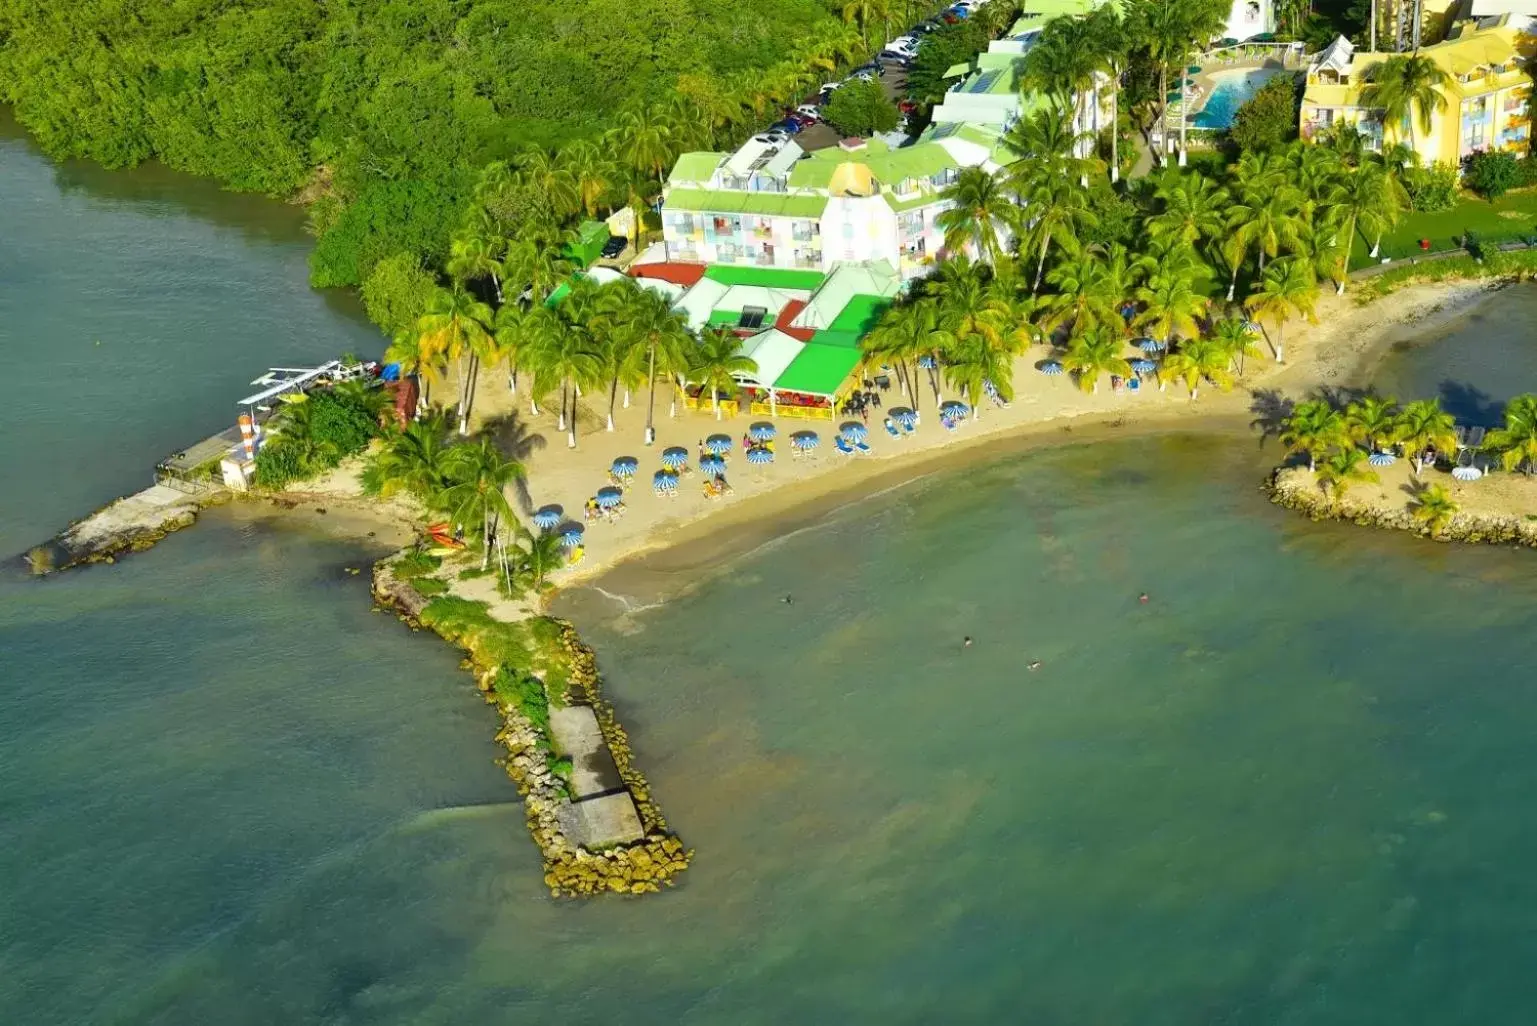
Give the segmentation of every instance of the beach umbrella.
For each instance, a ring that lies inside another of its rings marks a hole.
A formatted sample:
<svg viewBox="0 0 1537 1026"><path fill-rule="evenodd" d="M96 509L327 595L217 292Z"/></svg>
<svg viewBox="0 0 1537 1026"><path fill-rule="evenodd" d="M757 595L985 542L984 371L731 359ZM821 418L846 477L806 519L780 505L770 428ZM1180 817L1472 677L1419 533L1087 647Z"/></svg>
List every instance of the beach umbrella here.
<svg viewBox="0 0 1537 1026"><path fill-rule="evenodd" d="M601 508L612 508L617 506L623 501L623 492L619 487L608 486L598 489L594 497Z"/></svg>
<svg viewBox="0 0 1537 1026"><path fill-rule="evenodd" d="M720 454L731 452L733 446L733 441L728 435L720 434L715 434L706 438L704 442L705 449L711 453Z"/></svg>
<svg viewBox="0 0 1537 1026"><path fill-rule="evenodd" d="M1380 452L1373 452L1368 458L1368 463L1373 466L1384 467L1393 465L1396 461L1397 457L1392 453Z"/></svg>
<svg viewBox="0 0 1537 1026"><path fill-rule="evenodd" d="M916 425L919 419L917 414L913 409L902 407L898 407L890 410L889 412L895 422L903 426L911 427Z"/></svg>
<svg viewBox="0 0 1537 1026"><path fill-rule="evenodd" d="M1483 473L1479 468L1471 466L1460 466L1454 468L1451 473L1456 480L1463 481L1473 481L1482 477Z"/></svg>
<svg viewBox="0 0 1537 1026"><path fill-rule="evenodd" d="M1160 340L1148 337L1136 339L1134 343L1139 349L1145 353L1163 352L1166 348L1166 344Z"/></svg>
<svg viewBox="0 0 1537 1026"><path fill-rule="evenodd" d="M840 429L840 435L846 442L861 442L867 439L868 431L864 424L857 422L849 422L842 425Z"/></svg>
<svg viewBox="0 0 1537 1026"><path fill-rule="evenodd" d="M809 451L818 447L820 443L819 435L813 431L800 431L792 435L790 440L793 447L805 451Z"/></svg>
<svg viewBox="0 0 1537 1026"><path fill-rule="evenodd" d="M777 431L774 425L766 422L759 422L750 426L748 430L749 437L755 441L767 441L776 438Z"/></svg>
<svg viewBox="0 0 1537 1026"><path fill-rule="evenodd" d="M1063 366L1059 361L1053 360L1044 360L1036 366L1040 372L1049 376L1061 375L1065 372Z"/></svg>
<svg viewBox="0 0 1537 1026"><path fill-rule="evenodd" d="M937 368L937 360L931 355L924 355L919 357L917 363L920 369L931 370Z"/></svg>
<svg viewBox="0 0 1537 1026"><path fill-rule="evenodd" d="M952 417L965 417L970 411L970 407L965 403L958 400L950 400L942 404L941 409L941 413Z"/></svg>
<svg viewBox="0 0 1537 1026"><path fill-rule="evenodd" d="M749 463L757 465L768 464L774 462L774 455L772 451L765 448L755 447L747 451L746 458Z"/></svg>
<svg viewBox="0 0 1537 1026"><path fill-rule="evenodd" d="M563 516L563 508L558 505L549 505L541 508L533 514L532 520L535 526L543 530L551 530L559 524Z"/></svg>
<svg viewBox="0 0 1537 1026"><path fill-rule="evenodd" d="M1133 371L1139 374L1149 373L1157 370L1157 365L1154 361L1143 358L1137 358L1130 361L1129 365Z"/></svg>
<svg viewBox="0 0 1537 1026"><path fill-rule="evenodd" d="M1191 75L1198 74L1202 69L1201 65L1187 65L1187 73Z"/></svg>
<svg viewBox="0 0 1537 1026"><path fill-rule="evenodd" d="M711 475L724 473L727 466L725 459L718 455L712 454L704 456L700 461L700 469L705 473Z"/></svg>
<svg viewBox="0 0 1537 1026"><path fill-rule="evenodd" d="M616 457L611 466L611 473L620 478L629 478L634 476L638 469L638 461L636 457Z"/></svg>
<svg viewBox="0 0 1537 1026"><path fill-rule="evenodd" d="M582 544L584 534L583 529L579 526L573 525L562 533L560 540L561 547L569 549L574 548Z"/></svg>
<svg viewBox="0 0 1537 1026"><path fill-rule="evenodd" d="M674 469L683 467L687 464L689 456L688 450L676 446L665 449L661 454L661 461L665 467Z"/></svg>
<svg viewBox="0 0 1537 1026"><path fill-rule="evenodd" d="M677 475L667 470L656 471L653 477L653 487L658 492L670 492L677 489Z"/></svg>

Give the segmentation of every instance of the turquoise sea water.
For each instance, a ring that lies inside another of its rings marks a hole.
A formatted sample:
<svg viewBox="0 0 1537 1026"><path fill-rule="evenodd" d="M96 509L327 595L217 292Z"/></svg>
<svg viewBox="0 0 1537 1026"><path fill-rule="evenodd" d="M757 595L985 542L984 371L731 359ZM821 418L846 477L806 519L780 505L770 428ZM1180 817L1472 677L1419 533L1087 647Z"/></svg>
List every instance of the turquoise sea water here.
<svg viewBox="0 0 1537 1026"><path fill-rule="evenodd" d="M1303 520L1266 505L1256 486L1269 457L1247 439L1173 437L997 455L821 517L790 538L695 569L686 550L603 583L641 606L693 579L698 585L631 616L596 591L572 595L663 808L698 855L681 888L659 898L555 904L546 896L512 787L493 762L492 721L448 647L369 610L359 548L221 513L126 562L35 582L0 574L0 1023L28 1024L787 1023L1504 1024L1529 1022L1537 761L1533 555L1446 546ZM291 359L365 345L367 327L302 286L305 243L285 211L202 193L181 179L103 174L85 188L9 139L0 140L0 239L26 237L28 285L19 291L11 254L0 265L0 343L30 390L0 434L0 535L10 553L126 487L178 437L168 391L187 387L215 419L277 338ZM134 337L144 354L172 347L157 389L117 408L114 428L135 459L126 469L95 451L96 424L62 405L81 388L106 397L121 373L64 346L122 321L162 325ZM144 273L112 292L118 318L78 289L50 289L81 261L107 280L128 251ZM1397 353L1382 373L1423 374L1430 347ZM218 329L176 332L212 294ZM1495 306L1479 337L1526 330ZM68 458L38 459L34 446L57 436Z"/></svg>

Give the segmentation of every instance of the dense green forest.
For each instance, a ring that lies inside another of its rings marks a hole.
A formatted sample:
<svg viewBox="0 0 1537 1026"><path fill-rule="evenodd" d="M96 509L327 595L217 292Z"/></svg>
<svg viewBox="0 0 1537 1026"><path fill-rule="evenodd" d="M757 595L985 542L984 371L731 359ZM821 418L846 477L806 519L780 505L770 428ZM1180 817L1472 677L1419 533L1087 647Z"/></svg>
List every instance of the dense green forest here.
<svg viewBox="0 0 1537 1026"><path fill-rule="evenodd" d="M657 159L752 129L768 111L866 52L867 16L847 18L839 0L247 0L0 0L0 95L49 154L122 167L152 158L243 190L314 199L316 285L361 285L386 257L441 269L485 167L504 161L521 170L529 155L590 139L586 162L612 162L590 177L579 209L642 203L654 189L631 179L658 177ZM917 17L924 3L895 14ZM560 210L551 216L567 220L579 210ZM627 124L623 137L603 134Z"/></svg>

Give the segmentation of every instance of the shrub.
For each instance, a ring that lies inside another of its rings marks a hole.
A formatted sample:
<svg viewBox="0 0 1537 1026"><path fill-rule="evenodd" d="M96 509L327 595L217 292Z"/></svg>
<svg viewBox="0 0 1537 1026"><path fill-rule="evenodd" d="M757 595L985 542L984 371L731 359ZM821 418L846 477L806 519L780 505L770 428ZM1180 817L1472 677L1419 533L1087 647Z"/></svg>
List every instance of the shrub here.
<svg viewBox="0 0 1537 1026"><path fill-rule="evenodd" d="M416 325L437 284L435 276L423 267L419 256L411 253L397 253L378 262L362 284L362 298L369 317L387 336L393 336Z"/></svg>
<svg viewBox="0 0 1537 1026"><path fill-rule="evenodd" d="M392 568L396 575L405 578L423 576L430 574L441 566L441 558L422 551L412 551L401 556L392 564Z"/></svg>
<svg viewBox="0 0 1537 1026"><path fill-rule="evenodd" d="M1297 136L1299 94L1296 78L1283 74L1272 77L1253 94L1235 113L1229 134L1234 144L1246 151L1274 149Z"/></svg>
<svg viewBox="0 0 1537 1026"><path fill-rule="evenodd" d="M309 419L309 437L316 446L327 451L327 458L334 456L337 460L362 451L379 431L376 415L353 394L334 390L318 390L310 395L308 401L312 406Z"/></svg>
<svg viewBox="0 0 1537 1026"><path fill-rule="evenodd" d="M1457 203L1459 185L1457 171L1453 165L1445 162L1436 162L1426 167L1412 167L1404 173L1404 184L1415 211L1423 213L1441 212L1452 209Z"/></svg>
<svg viewBox="0 0 1537 1026"><path fill-rule="evenodd" d="M855 80L835 91L823 111L825 119L846 135L862 136L892 131L900 121L900 115L894 103L887 98L879 81L864 82Z"/></svg>
<svg viewBox="0 0 1537 1026"><path fill-rule="evenodd" d="M444 595L448 590L449 586L447 582L435 577L416 577L410 579L410 583L416 592L424 597L430 598Z"/></svg>
<svg viewBox="0 0 1537 1026"><path fill-rule="evenodd" d="M1486 151L1472 154L1463 162L1463 181L1468 188L1490 200L1497 199L1507 191L1522 183L1523 173L1518 161L1512 154L1502 151Z"/></svg>
<svg viewBox="0 0 1537 1026"><path fill-rule="evenodd" d="M515 708L547 735L549 727L549 702L542 682L532 674L504 667L498 671L493 681L492 689L499 699Z"/></svg>
<svg viewBox="0 0 1537 1026"><path fill-rule="evenodd" d="M284 436L278 436L262 445L256 456L253 482L257 487L275 490L280 489L293 482L307 478L316 472L309 447L302 440Z"/></svg>
<svg viewBox="0 0 1537 1026"><path fill-rule="evenodd" d="M446 255L448 226L456 221L462 197L455 191L430 182L405 180L376 183L365 187L352 203L341 209L321 208L313 221L320 238L310 256L311 282L316 287L361 285L380 262L392 255L409 254L436 264Z"/></svg>

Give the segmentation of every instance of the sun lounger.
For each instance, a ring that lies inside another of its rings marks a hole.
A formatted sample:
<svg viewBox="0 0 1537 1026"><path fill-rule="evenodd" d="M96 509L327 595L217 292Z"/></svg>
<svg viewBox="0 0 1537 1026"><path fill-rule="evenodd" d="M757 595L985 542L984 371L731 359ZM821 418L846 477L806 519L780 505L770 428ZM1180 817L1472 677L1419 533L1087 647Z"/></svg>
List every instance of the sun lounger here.
<svg viewBox="0 0 1537 1026"><path fill-rule="evenodd" d="M835 446L839 452L849 455L855 454L855 449L851 446L841 437L835 438Z"/></svg>
<svg viewBox="0 0 1537 1026"><path fill-rule="evenodd" d="M914 425L908 422L903 422L901 426L904 434L909 435L914 434Z"/></svg>
<svg viewBox="0 0 1537 1026"><path fill-rule="evenodd" d="M1485 427L1481 426L1472 426L1468 428L1466 439L1466 444L1468 448L1477 449L1481 447L1484 441L1487 432Z"/></svg>
<svg viewBox="0 0 1537 1026"><path fill-rule="evenodd" d="M853 443L855 450L861 453L867 453L871 451L871 447L866 443L857 441Z"/></svg>
<svg viewBox="0 0 1537 1026"><path fill-rule="evenodd" d="M900 433L897 428L891 420L887 419L884 425L887 432L890 436L896 438L900 437Z"/></svg>

